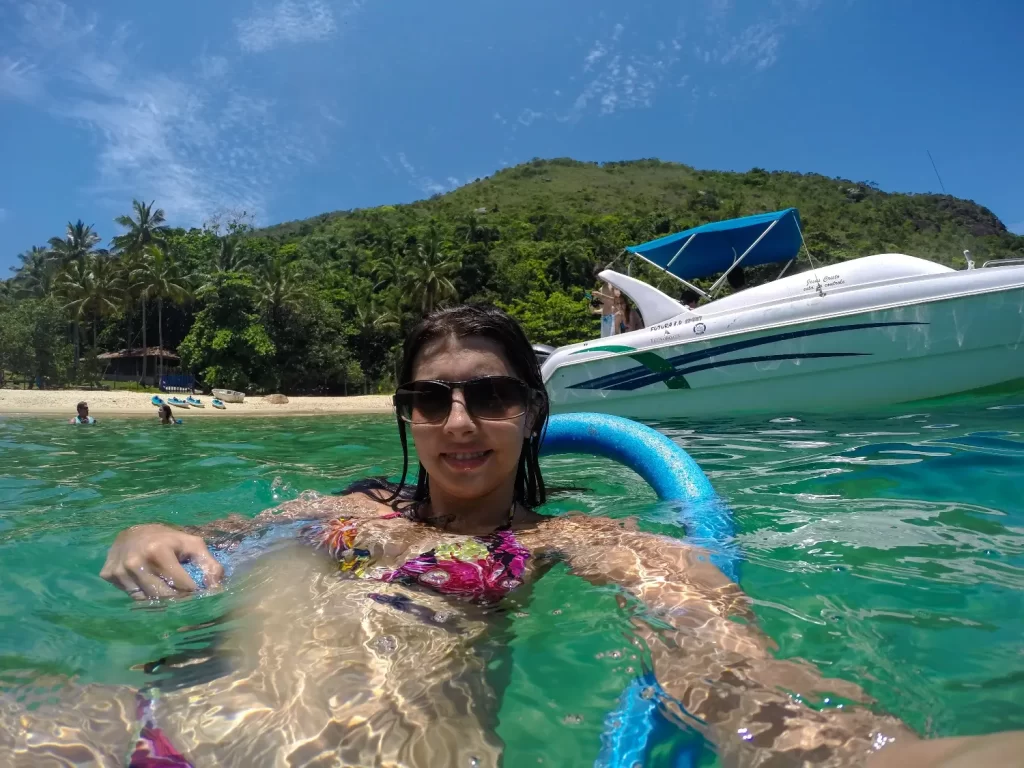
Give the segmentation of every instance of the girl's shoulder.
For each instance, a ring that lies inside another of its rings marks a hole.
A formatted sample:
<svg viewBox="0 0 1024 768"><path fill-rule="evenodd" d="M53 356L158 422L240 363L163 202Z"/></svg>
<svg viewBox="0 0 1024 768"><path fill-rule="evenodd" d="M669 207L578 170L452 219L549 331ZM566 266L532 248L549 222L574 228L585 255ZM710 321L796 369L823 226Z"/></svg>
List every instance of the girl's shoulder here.
<svg viewBox="0 0 1024 768"><path fill-rule="evenodd" d="M345 493L338 495L326 495L308 491L302 493L298 498L261 513L257 516L256 521L260 523L267 523L334 518L369 520L391 517L396 514L389 504L364 492Z"/></svg>

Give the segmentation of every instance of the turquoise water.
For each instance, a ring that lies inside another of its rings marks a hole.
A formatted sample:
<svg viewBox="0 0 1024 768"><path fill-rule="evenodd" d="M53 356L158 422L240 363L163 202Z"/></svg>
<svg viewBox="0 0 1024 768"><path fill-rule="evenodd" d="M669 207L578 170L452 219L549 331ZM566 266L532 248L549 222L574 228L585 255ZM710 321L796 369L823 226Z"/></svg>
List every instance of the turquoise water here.
<svg viewBox="0 0 1024 768"><path fill-rule="evenodd" d="M858 682L887 709L927 735L961 735L1024 727L1024 505L1024 396L1003 395L891 410L871 416L761 419L657 425L692 452L735 511L744 560L742 582L766 631L779 643L779 655L810 660L828 675ZM67 680L140 686L144 676L137 666L204 641L195 626L220 617L229 595L140 606L96 577L115 531L141 521L200 523L237 513L249 516L309 489L331 493L354 478L397 471L400 455L392 421L385 416L281 419L193 419L173 430L146 421L104 419L95 429L72 428L55 420L0 417L0 693L16 696ZM599 749L603 720L639 664L613 591L589 586L556 566L512 618L512 674L501 705L499 732L508 745L506 766L591 764ZM553 512L576 508L611 516L639 515L652 530L672 531L672 519L639 478L604 461L585 457L556 457L544 464L551 485L582 487L548 505Z"/></svg>

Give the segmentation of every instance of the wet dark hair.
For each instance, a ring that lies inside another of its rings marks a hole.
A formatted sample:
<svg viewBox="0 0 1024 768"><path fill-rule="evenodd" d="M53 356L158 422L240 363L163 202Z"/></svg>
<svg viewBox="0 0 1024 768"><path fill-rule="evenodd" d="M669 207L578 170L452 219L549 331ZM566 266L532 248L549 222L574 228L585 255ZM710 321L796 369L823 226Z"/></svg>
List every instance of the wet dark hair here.
<svg viewBox="0 0 1024 768"><path fill-rule="evenodd" d="M515 482L514 498L517 503L533 509L546 501L546 492L539 465L539 451L549 414L549 403L535 352L518 322L504 311L490 305L464 305L436 310L424 318L405 339L399 383L413 381L413 369L422 350L429 343L446 338L484 338L495 342L503 351L516 376L525 382L535 394L531 409L536 414L531 430L524 440ZM345 493L361 492L370 494L414 520L423 520L422 511L430 498L429 475L420 463L414 490L407 483L409 458L406 423L396 415L403 454L402 476L397 484L374 478L357 482L346 488ZM380 491L387 491L388 496L382 498Z"/></svg>
<svg viewBox="0 0 1024 768"><path fill-rule="evenodd" d="M172 411L171 406L167 404L162 404L159 409L159 413L161 417L165 415L171 418Z"/></svg>

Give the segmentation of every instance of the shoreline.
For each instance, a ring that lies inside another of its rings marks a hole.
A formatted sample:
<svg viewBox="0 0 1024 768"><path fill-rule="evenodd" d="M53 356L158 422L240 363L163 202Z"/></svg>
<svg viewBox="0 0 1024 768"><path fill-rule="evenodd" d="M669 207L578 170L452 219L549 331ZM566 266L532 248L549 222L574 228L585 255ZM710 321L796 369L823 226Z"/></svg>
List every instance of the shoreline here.
<svg viewBox="0 0 1024 768"><path fill-rule="evenodd" d="M157 408L150 403L153 393L122 391L46 390L0 390L0 416L39 417L62 417L69 419L75 416L77 403L84 400L88 403L90 415L96 418L155 418ZM200 396L205 408L172 408L174 415L180 419L197 418L251 417L390 414L393 410L390 395L354 395L350 396L310 396L290 398L287 404L272 404L263 397L247 397L242 404L227 403L225 410L215 409L210 404L212 397ZM160 394L162 398L177 396L183 399L188 396L180 393Z"/></svg>

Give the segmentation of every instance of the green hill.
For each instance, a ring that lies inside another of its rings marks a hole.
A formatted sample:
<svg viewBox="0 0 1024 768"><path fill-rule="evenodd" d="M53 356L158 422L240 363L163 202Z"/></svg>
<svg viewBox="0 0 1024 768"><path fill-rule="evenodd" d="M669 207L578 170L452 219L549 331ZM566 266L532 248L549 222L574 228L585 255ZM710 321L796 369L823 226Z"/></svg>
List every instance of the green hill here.
<svg viewBox="0 0 1024 768"><path fill-rule="evenodd" d="M963 267L963 249L971 249L977 260L1024 255L1024 237L1013 236L987 208L949 196L886 193L872 183L758 169L742 173L707 171L655 160L598 164L559 159L535 160L418 203L328 214L253 231L237 222L222 230L145 230L138 203L114 254L94 250L98 239L81 223L69 225L65 236L22 255L23 266L13 280L0 284L0 370L64 381L100 371L95 352L140 345L143 326L150 345L159 340L181 354L183 365L213 386L294 392L385 388L392 385L402 337L423 312L446 301L497 302L518 316L533 340L558 345L597 336L598 322L587 298L601 267L627 268L622 247L707 222L794 206L800 209L807 245L818 265L876 253L901 252ZM645 264L634 264L633 272L678 297L681 285ZM749 270L748 282L769 279L772 269ZM811 266L802 256L798 269ZM75 364L80 357L97 364Z"/></svg>
<svg viewBox="0 0 1024 768"><path fill-rule="evenodd" d="M592 233L596 224L603 235L627 235L624 241L607 244L606 250L716 220L793 207L800 209L807 244L814 257L828 263L879 252L898 251L952 265L963 266L962 250L969 248L983 259L1024 251L1024 238L1012 235L990 210L975 203L946 195L887 193L871 182L788 172L769 172L756 168L744 173L702 171L680 164L649 160L597 164L565 159L543 160L538 159L411 205L324 214L307 220L279 224L258 233L283 241L328 231L342 236L357 230L361 219L378 216L400 229L430 215L452 223L475 215L496 228L524 222L535 224L532 239L552 242ZM509 234L521 234L517 226Z"/></svg>

